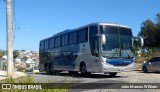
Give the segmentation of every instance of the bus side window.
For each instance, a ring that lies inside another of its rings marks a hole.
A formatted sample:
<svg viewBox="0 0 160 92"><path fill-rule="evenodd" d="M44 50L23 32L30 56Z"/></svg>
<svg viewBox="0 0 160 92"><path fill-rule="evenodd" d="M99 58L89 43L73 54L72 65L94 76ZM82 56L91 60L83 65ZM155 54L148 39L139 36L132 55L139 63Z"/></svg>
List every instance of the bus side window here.
<svg viewBox="0 0 160 92"><path fill-rule="evenodd" d="M44 46L44 42L42 42L44 41L40 42L40 49L43 50Z"/></svg>
<svg viewBox="0 0 160 92"><path fill-rule="evenodd" d="M45 49L48 49L48 40L46 40L45 43Z"/></svg>
<svg viewBox="0 0 160 92"><path fill-rule="evenodd" d="M91 54L94 56L98 56L99 48L98 50L99 47L98 42L99 44L98 40L98 36L95 36L98 34L98 30L97 26L90 26L89 30L89 34L90 46Z"/></svg>
<svg viewBox="0 0 160 92"><path fill-rule="evenodd" d="M66 34L62 36L62 46L67 45L68 45L68 34Z"/></svg>
<svg viewBox="0 0 160 92"><path fill-rule="evenodd" d="M61 36L59 36L55 38L55 47L60 47L61 45Z"/></svg>
<svg viewBox="0 0 160 92"><path fill-rule="evenodd" d="M77 32L76 31L71 33L70 32L69 39L69 44L73 44L77 43Z"/></svg>
<svg viewBox="0 0 160 92"><path fill-rule="evenodd" d="M88 40L88 28L85 28L78 31L78 41L79 43L83 42L87 42Z"/></svg>
<svg viewBox="0 0 160 92"><path fill-rule="evenodd" d="M54 38L51 38L49 44L49 48L51 48L49 49L54 48Z"/></svg>

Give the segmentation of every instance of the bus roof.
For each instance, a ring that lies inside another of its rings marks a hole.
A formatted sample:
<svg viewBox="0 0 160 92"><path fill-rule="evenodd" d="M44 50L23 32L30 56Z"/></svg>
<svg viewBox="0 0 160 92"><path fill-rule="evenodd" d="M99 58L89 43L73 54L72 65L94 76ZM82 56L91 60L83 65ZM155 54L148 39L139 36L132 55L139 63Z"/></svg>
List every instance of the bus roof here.
<svg viewBox="0 0 160 92"><path fill-rule="evenodd" d="M47 38L42 40L42 41L53 37L61 35L65 33L72 32L76 30L90 26L99 25L107 25L121 27L130 28L130 27L116 23L108 22L94 22L96 23L91 23L77 28L72 29L68 29L53 35L53 36Z"/></svg>
<svg viewBox="0 0 160 92"><path fill-rule="evenodd" d="M96 23L91 23L77 28L71 29L66 30L61 32L54 35L52 36L56 36L61 35L61 34L70 32L83 28L90 26L97 25L104 25L117 26L121 27L130 28L130 27L116 23L106 22L94 22Z"/></svg>

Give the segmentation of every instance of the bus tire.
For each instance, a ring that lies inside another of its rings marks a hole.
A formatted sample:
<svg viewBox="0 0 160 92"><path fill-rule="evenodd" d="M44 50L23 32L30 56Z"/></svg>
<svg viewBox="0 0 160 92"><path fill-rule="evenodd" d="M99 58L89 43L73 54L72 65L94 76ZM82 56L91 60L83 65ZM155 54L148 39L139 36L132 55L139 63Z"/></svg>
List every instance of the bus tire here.
<svg viewBox="0 0 160 92"><path fill-rule="evenodd" d="M54 75L58 75L59 76L60 75L60 71L56 70L54 70Z"/></svg>
<svg viewBox="0 0 160 92"><path fill-rule="evenodd" d="M80 67L81 75L85 77L87 77L92 73L88 72L87 71L87 67L85 63L82 63Z"/></svg>
<svg viewBox="0 0 160 92"><path fill-rule="evenodd" d="M52 76L53 72L53 68L52 64L49 64L49 74L51 74Z"/></svg>
<svg viewBox="0 0 160 92"><path fill-rule="evenodd" d="M79 73L76 71L68 71L69 73L69 75L77 75Z"/></svg>
<svg viewBox="0 0 160 92"><path fill-rule="evenodd" d="M47 64L45 64L45 69L47 74L49 74L49 68Z"/></svg>
<svg viewBox="0 0 160 92"><path fill-rule="evenodd" d="M110 77L115 77L117 73L116 72L114 73L109 73L110 75Z"/></svg>

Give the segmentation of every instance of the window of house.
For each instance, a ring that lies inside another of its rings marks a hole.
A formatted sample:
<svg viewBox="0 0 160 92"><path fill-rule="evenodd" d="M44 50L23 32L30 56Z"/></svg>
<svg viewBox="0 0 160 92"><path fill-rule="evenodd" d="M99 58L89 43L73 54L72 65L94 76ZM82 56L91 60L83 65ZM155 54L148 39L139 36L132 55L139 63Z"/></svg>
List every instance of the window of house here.
<svg viewBox="0 0 160 92"><path fill-rule="evenodd" d="M40 44L40 49L43 50L44 48L44 41L41 41Z"/></svg>

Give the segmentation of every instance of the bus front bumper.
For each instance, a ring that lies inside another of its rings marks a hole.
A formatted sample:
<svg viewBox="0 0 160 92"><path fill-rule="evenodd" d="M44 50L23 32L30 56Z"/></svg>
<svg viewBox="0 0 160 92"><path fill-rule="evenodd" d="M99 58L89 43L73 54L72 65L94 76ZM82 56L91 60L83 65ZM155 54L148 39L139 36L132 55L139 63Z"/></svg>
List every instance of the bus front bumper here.
<svg viewBox="0 0 160 92"><path fill-rule="evenodd" d="M134 69L134 63L129 64L131 65L123 66L115 66L108 64L102 63L102 72L106 73L109 72L127 72L135 70Z"/></svg>

